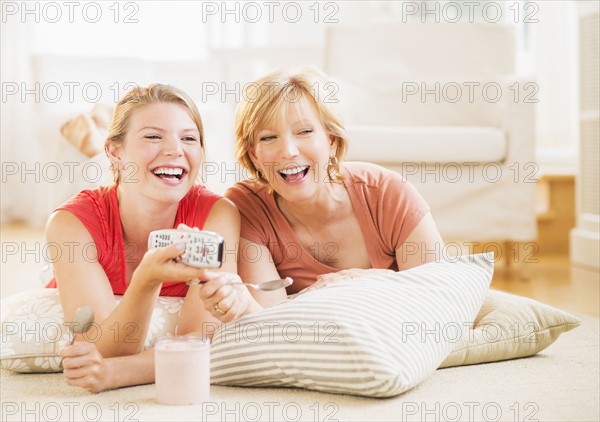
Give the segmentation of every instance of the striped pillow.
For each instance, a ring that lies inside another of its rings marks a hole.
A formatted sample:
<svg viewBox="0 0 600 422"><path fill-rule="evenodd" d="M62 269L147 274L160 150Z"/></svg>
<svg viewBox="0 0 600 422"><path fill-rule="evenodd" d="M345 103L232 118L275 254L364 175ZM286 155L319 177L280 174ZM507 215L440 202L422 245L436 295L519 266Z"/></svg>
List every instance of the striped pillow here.
<svg viewBox="0 0 600 422"><path fill-rule="evenodd" d="M399 273L376 274L345 281L299 295L293 299L223 326L214 336L211 351L211 383L221 385L295 387L326 392L376 397L395 396L415 386L436 370L468 330L483 302L493 274L493 254L456 257L452 262L431 263Z"/></svg>

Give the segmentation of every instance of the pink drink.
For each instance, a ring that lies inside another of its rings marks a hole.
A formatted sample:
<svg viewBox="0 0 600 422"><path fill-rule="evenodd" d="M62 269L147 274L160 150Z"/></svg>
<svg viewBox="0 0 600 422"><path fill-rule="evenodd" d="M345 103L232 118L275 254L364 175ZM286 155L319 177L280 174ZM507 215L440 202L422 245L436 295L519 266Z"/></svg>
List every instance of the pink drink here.
<svg viewBox="0 0 600 422"><path fill-rule="evenodd" d="M199 404L209 400L210 392L210 345L209 340L198 337L175 337L162 337L156 342L155 352L156 399L158 403L173 405L182 405Z"/></svg>

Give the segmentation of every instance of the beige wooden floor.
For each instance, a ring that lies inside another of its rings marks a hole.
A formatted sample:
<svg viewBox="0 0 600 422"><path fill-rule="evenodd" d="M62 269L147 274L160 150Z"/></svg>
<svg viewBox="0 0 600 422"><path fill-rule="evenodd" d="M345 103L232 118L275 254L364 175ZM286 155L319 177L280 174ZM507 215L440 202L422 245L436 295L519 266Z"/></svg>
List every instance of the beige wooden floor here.
<svg viewBox="0 0 600 422"><path fill-rule="evenodd" d="M600 317L600 274L598 270L574 265L570 263L569 257L563 254L541 254L536 257L537 262L515 264L511 263L508 270L503 262L497 263L492 283L492 288L533 298L537 300L563 309Z"/></svg>
<svg viewBox="0 0 600 422"><path fill-rule="evenodd" d="M598 271L571 265L567 255L561 254L537 254L527 263L511 263L507 266L503 261L497 262L492 287L501 290L529 297L569 311L578 312L598 317L600 316L600 275ZM47 252L44 246L43 229L15 224L0 226L0 238L2 245L2 262L0 276L1 297L41 286L40 275Z"/></svg>

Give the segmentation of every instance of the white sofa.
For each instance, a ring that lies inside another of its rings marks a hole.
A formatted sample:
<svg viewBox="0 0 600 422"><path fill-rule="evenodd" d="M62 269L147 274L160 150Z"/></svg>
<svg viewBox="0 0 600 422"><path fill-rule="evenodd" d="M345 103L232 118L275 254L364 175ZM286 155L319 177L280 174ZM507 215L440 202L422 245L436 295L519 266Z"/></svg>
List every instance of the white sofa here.
<svg viewBox="0 0 600 422"><path fill-rule="evenodd" d="M528 241L536 238L534 192L537 167L534 161L534 107L536 85L529 79L515 77L515 36L513 27L499 24L455 23L457 24L389 23L349 25L333 25L327 30L325 52L325 70L335 81L337 94L349 133L349 160L363 160L377 163L400 172L415 185L429 203L444 240L478 242L503 241Z"/></svg>

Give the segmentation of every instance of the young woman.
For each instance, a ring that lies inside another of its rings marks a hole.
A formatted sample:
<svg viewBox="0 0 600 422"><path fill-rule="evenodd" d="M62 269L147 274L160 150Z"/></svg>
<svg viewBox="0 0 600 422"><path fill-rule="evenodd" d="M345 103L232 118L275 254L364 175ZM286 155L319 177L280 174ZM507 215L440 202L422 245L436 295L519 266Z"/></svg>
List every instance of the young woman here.
<svg viewBox="0 0 600 422"><path fill-rule="evenodd" d="M210 230L222 235L231 252L239 242L240 221L238 211L232 203L195 183L204 157L204 140L202 122L196 106L186 94L170 86L154 84L147 87L131 89L116 105L105 148L113 168L115 184L81 192L57 209L49 218L45 234L49 244L58 245L52 258L55 277L49 287L58 287L66 322L70 321L76 309L86 305L92 307L98 333L93 344L80 335L75 344L62 349L64 373L68 383L95 392L117 387L153 382L154 378L153 350L142 350L158 295L184 297L178 328L180 335L194 333L207 334L207 324L231 320L257 306L246 290L225 284L238 280L235 254L225 255L222 268L217 271L197 269L174 261L185 249L185 243L147 250L148 235L153 230L178 227ZM189 286L184 282L198 279L208 282ZM115 306L114 294L122 295L122 300Z"/></svg>

